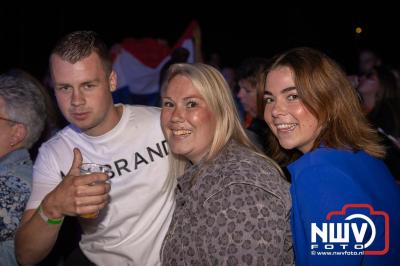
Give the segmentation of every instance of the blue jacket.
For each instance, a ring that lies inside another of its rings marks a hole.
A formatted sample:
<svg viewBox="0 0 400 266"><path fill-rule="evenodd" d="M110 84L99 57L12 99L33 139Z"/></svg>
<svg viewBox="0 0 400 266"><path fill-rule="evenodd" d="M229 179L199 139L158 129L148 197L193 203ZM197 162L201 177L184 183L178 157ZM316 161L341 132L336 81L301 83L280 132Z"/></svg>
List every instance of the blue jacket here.
<svg viewBox="0 0 400 266"><path fill-rule="evenodd" d="M14 238L16 230L18 226L31 192L32 182L32 163L28 151L25 149L21 149L12 152L3 157L0 158L0 265L17 265L14 253Z"/></svg>
<svg viewBox="0 0 400 266"><path fill-rule="evenodd" d="M288 167L292 177L291 193L292 197L292 228L294 241L296 265L399 265L400 261L400 190L384 163L362 151L355 152L325 148L319 148L304 155ZM384 255L354 255L362 252L362 244L368 246L364 251L383 252L387 246L390 250ZM354 227L358 233L365 234L362 242L354 236ZM348 237L336 242L330 237L346 236L346 232ZM330 215L329 220L327 216L332 211L339 211ZM384 237L388 230L390 232L389 237ZM346 209L342 208L347 204L351 204ZM373 226L376 230L374 238ZM385 228L386 223L390 229ZM338 231L339 226L343 231ZM383 211L376 214L375 211ZM345 224L349 224L347 230ZM332 230L330 226L335 226ZM369 240L373 241L368 244Z"/></svg>

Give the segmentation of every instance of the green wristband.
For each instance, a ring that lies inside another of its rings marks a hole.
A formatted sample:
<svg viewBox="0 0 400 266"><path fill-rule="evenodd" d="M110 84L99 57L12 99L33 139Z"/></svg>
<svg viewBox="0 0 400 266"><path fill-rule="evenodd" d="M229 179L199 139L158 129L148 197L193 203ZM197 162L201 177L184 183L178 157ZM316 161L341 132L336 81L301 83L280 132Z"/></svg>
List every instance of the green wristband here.
<svg viewBox="0 0 400 266"><path fill-rule="evenodd" d="M51 219L45 215L45 212L44 214L41 204L38 208L39 215L40 215L43 220L44 221L48 224L54 224L52 225L60 224L62 223L64 218L55 219Z"/></svg>

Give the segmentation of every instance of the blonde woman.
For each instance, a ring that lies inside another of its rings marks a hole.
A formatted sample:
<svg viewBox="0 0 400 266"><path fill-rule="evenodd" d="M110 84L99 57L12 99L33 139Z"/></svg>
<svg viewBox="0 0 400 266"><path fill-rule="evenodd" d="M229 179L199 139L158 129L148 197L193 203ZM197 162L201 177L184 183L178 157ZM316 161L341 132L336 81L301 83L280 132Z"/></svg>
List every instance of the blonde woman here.
<svg viewBox="0 0 400 266"><path fill-rule="evenodd" d="M173 159L170 176L179 178L176 193L176 207L170 227L162 248L162 264L168 265L292 265L291 239L288 216L290 208L290 200L288 190L289 185L283 178L279 167L270 159L257 152L246 135L239 120L229 88L222 75L213 67L202 64L175 64L170 68L163 86L161 124L171 150Z"/></svg>

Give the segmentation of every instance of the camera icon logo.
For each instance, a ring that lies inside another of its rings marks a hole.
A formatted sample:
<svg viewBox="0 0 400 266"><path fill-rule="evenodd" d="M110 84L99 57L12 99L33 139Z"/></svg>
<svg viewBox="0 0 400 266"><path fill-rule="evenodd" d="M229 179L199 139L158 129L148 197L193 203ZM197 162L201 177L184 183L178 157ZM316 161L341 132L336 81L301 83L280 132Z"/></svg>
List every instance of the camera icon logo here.
<svg viewBox="0 0 400 266"><path fill-rule="evenodd" d="M326 217L327 222L319 223L311 223L311 251L333 251L337 254L352 255L356 254L373 255L385 255L389 250L389 215L383 211L377 211L369 204L345 204L341 210L329 212ZM376 235L385 237L378 237ZM310 253L315 254L315 252Z"/></svg>

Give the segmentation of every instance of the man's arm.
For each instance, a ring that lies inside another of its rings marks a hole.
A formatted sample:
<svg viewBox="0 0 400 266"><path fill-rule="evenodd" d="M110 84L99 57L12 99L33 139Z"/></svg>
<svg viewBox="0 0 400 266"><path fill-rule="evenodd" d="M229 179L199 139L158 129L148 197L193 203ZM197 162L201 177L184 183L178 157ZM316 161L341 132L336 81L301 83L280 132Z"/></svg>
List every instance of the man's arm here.
<svg viewBox="0 0 400 266"><path fill-rule="evenodd" d="M61 225L62 224L47 224L40 216L37 210L31 209L24 212L15 240L16 249L16 255L18 262L22 265L33 265L46 257L54 245L58 235Z"/></svg>
<svg viewBox="0 0 400 266"><path fill-rule="evenodd" d="M55 189L45 196L41 203L41 208L44 215L51 219L61 219L66 215L73 216L95 212L105 207L108 202L108 193L110 189L110 185L104 182L109 178L104 174L93 174L82 176L79 173L79 167L82 161L82 157L78 149L74 149L74 159L70 170L68 174L58 185ZM57 224L47 223L41 216L38 210L28 209L24 214L17 232L15 241L17 261L22 265L32 265L38 263L46 257L53 247L57 238L61 224ZM97 185L90 186L93 182Z"/></svg>

